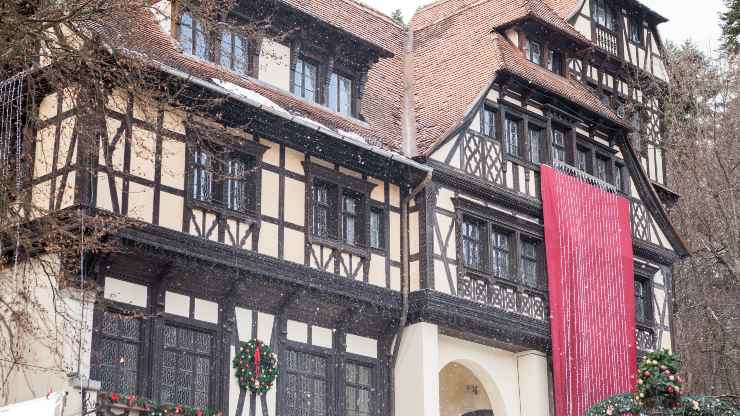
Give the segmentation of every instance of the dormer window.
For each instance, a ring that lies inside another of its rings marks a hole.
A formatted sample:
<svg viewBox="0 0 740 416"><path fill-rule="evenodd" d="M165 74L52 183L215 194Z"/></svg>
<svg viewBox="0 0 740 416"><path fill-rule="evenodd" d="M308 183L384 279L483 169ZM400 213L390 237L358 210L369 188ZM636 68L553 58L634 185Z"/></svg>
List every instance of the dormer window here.
<svg viewBox="0 0 740 416"><path fill-rule="evenodd" d="M564 69L563 58L562 54L558 51L552 50L548 50L548 58L547 67L550 71L559 75L564 75Z"/></svg>
<svg viewBox="0 0 740 416"><path fill-rule="evenodd" d="M615 13L608 0L592 0L592 8L593 18L596 23L597 24L613 32L617 31L617 18Z"/></svg>
<svg viewBox="0 0 740 416"><path fill-rule="evenodd" d="M248 59L249 45L247 39L233 32L224 30L220 35L219 64L223 67L230 69L236 73L244 75L248 74Z"/></svg>
<svg viewBox="0 0 740 416"><path fill-rule="evenodd" d="M319 94L317 94L318 78L318 65L302 57L296 59L296 60L292 73L291 92L296 95L312 102L319 102Z"/></svg>
<svg viewBox="0 0 740 416"><path fill-rule="evenodd" d="M642 22L639 16L633 15L629 16L628 23L628 37L630 41L638 44L642 44Z"/></svg>
<svg viewBox="0 0 740 416"><path fill-rule="evenodd" d="M352 116L352 80L333 71L330 76L328 102L328 107L333 110L347 116Z"/></svg>
<svg viewBox="0 0 740 416"><path fill-rule="evenodd" d="M208 59L208 51L207 42L203 22L199 19L195 17L188 11L184 11L181 15L177 33L178 33L180 43L185 53L193 55L203 59Z"/></svg>
<svg viewBox="0 0 740 416"><path fill-rule="evenodd" d="M542 64L542 48L540 43L533 41L526 40L523 48L524 52L526 58L532 62L538 65Z"/></svg>
<svg viewBox="0 0 740 416"><path fill-rule="evenodd" d="M220 29L207 30L203 20L197 17L187 10L183 10L180 14L177 26L176 34L184 53L206 60L230 70L240 75L249 75L250 67L250 50L248 38L220 25Z"/></svg>

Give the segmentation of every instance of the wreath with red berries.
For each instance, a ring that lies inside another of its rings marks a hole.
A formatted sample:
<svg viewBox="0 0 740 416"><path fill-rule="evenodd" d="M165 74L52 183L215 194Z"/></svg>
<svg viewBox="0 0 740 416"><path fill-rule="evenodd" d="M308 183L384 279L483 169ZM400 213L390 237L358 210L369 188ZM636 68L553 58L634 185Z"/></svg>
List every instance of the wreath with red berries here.
<svg viewBox="0 0 740 416"><path fill-rule="evenodd" d="M277 365L277 356L268 345L257 339L253 339L245 343L242 343L239 351L233 361L233 366L236 370L236 376L241 388L262 395L268 392L273 386L279 374L279 369Z"/></svg>

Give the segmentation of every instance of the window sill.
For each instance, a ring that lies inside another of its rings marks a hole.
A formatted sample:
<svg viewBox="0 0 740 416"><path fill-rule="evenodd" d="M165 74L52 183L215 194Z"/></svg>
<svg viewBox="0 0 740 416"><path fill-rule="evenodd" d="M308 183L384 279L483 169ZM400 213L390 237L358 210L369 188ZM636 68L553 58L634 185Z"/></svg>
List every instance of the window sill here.
<svg viewBox="0 0 740 416"><path fill-rule="evenodd" d="M359 246L355 246L333 238L316 236L312 234L308 237L308 242L312 244L318 244L365 258L369 258L370 252L369 248Z"/></svg>
<svg viewBox="0 0 740 416"><path fill-rule="evenodd" d="M240 211L232 210L217 204L200 201L201 200L190 199L188 202L189 207L200 209L211 212L223 217L234 218L250 223L255 223L259 221L259 216L254 210Z"/></svg>

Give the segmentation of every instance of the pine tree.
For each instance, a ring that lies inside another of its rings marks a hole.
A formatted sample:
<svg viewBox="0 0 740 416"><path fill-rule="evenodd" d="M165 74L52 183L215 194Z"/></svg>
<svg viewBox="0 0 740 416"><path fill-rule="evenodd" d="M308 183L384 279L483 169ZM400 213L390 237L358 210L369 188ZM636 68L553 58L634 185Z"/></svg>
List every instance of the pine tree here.
<svg viewBox="0 0 740 416"><path fill-rule="evenodd" d="M404 20L403 15L401 9L396 9L391 13L391 18L397 22L402 25L404 25Z"/></svg>
<svg viewBox="0 0 740 416"><path fill-rule="evenodd" d="M740 36L740 0L724 0L728 10L721 14L723 46L729 53L736 53L740 52L740 44L739 40Z"/></svg>

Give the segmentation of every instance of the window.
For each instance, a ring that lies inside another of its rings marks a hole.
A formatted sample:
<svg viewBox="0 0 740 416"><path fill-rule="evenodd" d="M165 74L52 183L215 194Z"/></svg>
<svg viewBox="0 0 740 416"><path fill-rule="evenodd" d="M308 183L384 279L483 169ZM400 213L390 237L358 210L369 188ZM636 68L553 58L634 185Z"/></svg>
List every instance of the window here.
<svg viewBox="0 0 740 416"><path fill-rule="evenodd" d="M563 58L562 54L558 51L553 50L549 50L548 55L548 60L547 64L548 68L551 72L561 75L564 75L564 69Z"/></svg>
<svg viewBox="0 0 740 416"><path fill-rule="evenodd" d="M496 115L495 111L488 108L484 108L482 112L482 124L481 133L486 136L493 138L496 137Z"/></svg>
<svg viewBox="0 0 740 416"><path fill-rule="evenodd" d="M493 243L493 261L494 273L497 277L504 278L509 278L511 273L510 262L510 238L509 234L500 231L494 230L492 237Z"/></svg>
<svg viewBox="0 0 740 416"><path fill-rule="evenodd" d="M111 311L104 311L102 315L102 322L99 341L100 351L96 377L100 380L102 391L117 392L125 395L130 394L139 394L137 384L139 361L139 352L141 348L141 320Z"/></svg>
<svg viewBox="0 0 740 416"><path fill-rule="evenodd" d="M328 104L329 108L342 114L348 116L352 116L352 80L336 73L332 72L330 76L329 91Z"/></svg>
<svg viewBox="0 0 740 416"><path fill-rule="evenodd" d="M611 31L617 31L617 20L614 11L611 7L608 0L593 0L592 5L593 20L599 25L606 28Z"/></svg>
<svg viewBox="0 0 740 416"><path fill-rule="evenodd" d="M542 48L540 43L533 41L525 40L524 46L523 50L526 58L532 62L538 65L542 64Z"/></svg>
<svg viewBox="0 0 740 416"><path fill-rule="evenodd" d="M360 241L360 228L358 218L358 214L360 201L359 197L353 194L344 193L343 197L342 218L343 241L348 244L355 246L359 245Z"/></svg>
<svg viewBox="0 0 740 416"><path fill-rule="evenodd" d="M609 183L608 172L608 168L609 160L599 156L597 156L595 162L594 176L603 181Z"/></svg>
<svg viewBox="0 0 740 416"><path fill-rule="evenodd" d="M510 155L518 156L519 154L520 126L520 121L511 118L507 118L506 122L505 149L506 153Z"/></svg>
<svg viewBox="0 0 740 416"><path fill-rule="evenodd" d="M245 75L248 74L248 56L249 48L248 41L241 36L229 31L221 31L220 36L219 63L222 67L227 68L239 74Z"/></svg>
<svg viewBox="0 0 740 416"><path fill-rule="evenodd" d="M642 23L641 19L637 16L629 16L628 23L628 34L629 40L635 43L640 44L642 43Z"/></svg>
<svg viewBox="0 0 740 416"><path fill-rule="evenodd" d="M160 385L160 401L164 403L174 403L188 405L200 408L204 408L210 405L210 389L213 342L213 336L208 333L187 328L170 325L165 325L163 329L163 348L161 364Z"/></svg>
<svg viewBox="0 0 740 416"><path fill-rule="evenodd" d="M253 183L250 179L250 169L252 169L252 164L242 157L230 157L225 160L225 177L223 182L224 194L224 201L227 208L231 210L243 212L247 210L254 209L255 204L252 200L255 191L252 189Z"/></svg>
<svg viewBox="0 0 740 416"><path fill-rule="evenodd" d="M317 85L318 87L318 74L317 65L308 61L303 58L298 58L295 63L292 75L291 92L296 95L313 102L318 102Z"/></svg>
<svg viewBox="0 0 740 416"><path fill-rule="evenodd" d="M385 250L385 231L384 210L377 208L372 208L370 211L370 246L375 249L381 250Z"/></svg>
<svg viewBox="0 0 740 416"><path fill-rule="evenodd" d="M207 41L203 24L199 19L195 17L188 11L184 11L181 15L178 27L178 34L180 43L185 53L193 55L203 59L208 59L208 54Z"/></svg>
<svg viewBox="0 0 740 416"><path fill-rule="evenodd" d="M647 279L636 277L634 282L635 290L636 320L643 323L649 323L652 318L652 308L650 284L649 280Z"/></svg>
<svg viewBox="0 0 740 416"><path fill-rule="evenodd" d="M552 157L553 161L566 162L566 142L565 138L566 136L565 131L558 128L552 128Z"/></svg>
<svg viewBox="0 0 740 416"><path fill-rule="evenodd" d="M530 124L529 128L528 143L527 154L528 152L528 161L535 164L540 164L542 159L542 146L544 135L544 130L538 127L536 127Z"/></svg>
<svg viewBox="0 0 740 416"><path fill-rule="evenodd" d="M373 391L372 368L368 366L347 362L345 368L345 390L346 416L368 416L372 415Z"/></svg>
<svg viewBox="0 0 740 416"><path fill-rule="evenodd" d="M584 172L589 172L589 166L590 150L580 147L578 147L576 153L576 168Z"/></svg>
<svg viewBox="0 0 740 416"><path fill-rule="evenodd" d="M328 414L328 359L321 355L302 352L288 349L284 363L285 369L285 396L281 413L287 416L302 416L307 415L324 416Z"/></svg>
<svg viewBox="0 0 740 416"><path fill-rule="evenodd" d="M230 210L244 213L256 209L256 179L254 168L256 161L255 157L237 152L231 152L215 146L211 150L207 150L205 146L195 148L192 152L191 176L191 199L225 208Z"/></svg>
<svg viewBox="0 0 740 416"><path fill-rule="evenodd" d="M614 182L615 187L620 191L625 192L624 180L623 176L624 172L624 166L618 163L615 163Z"/></svg>
<svg viewBox="0 0 740 416"><path fill-rule="evenodd" d="M484 260L482 256L484 243L482 239L484 234L483 230L484 226L479 221L469 218L468 218L463 221L462 228L462 236L463 258L466 266L480 270L484 270Z"/></svg>
<svg viewBox="0 0 740 416"><path fill-rule="evenodd" d="M329 195L334 193L335 187L319 182L314 184L313 193L314 191L313 205L313 233L318 236L323 237L332 237L336 235L335 230L332 229L335 222L333 214L332 204L333 198Z"/></svg>
<svg viewBox="0 0 740 416"><path fill-rule="evenodd" d="M211 153L208 152L202 149L197 149L193 152L192 179L192 197L193 199L205 202L210 202L212 193L213 183L213 159Z"/></svg>
<svg viewBox="0 0 740 416"><path fill-rule="evenodd" d="M523 240L521 244L521 276L523 284L533 287L537 287L539 284L538 261L538 248L537 243L533 242L534 241Z"/></svg>

